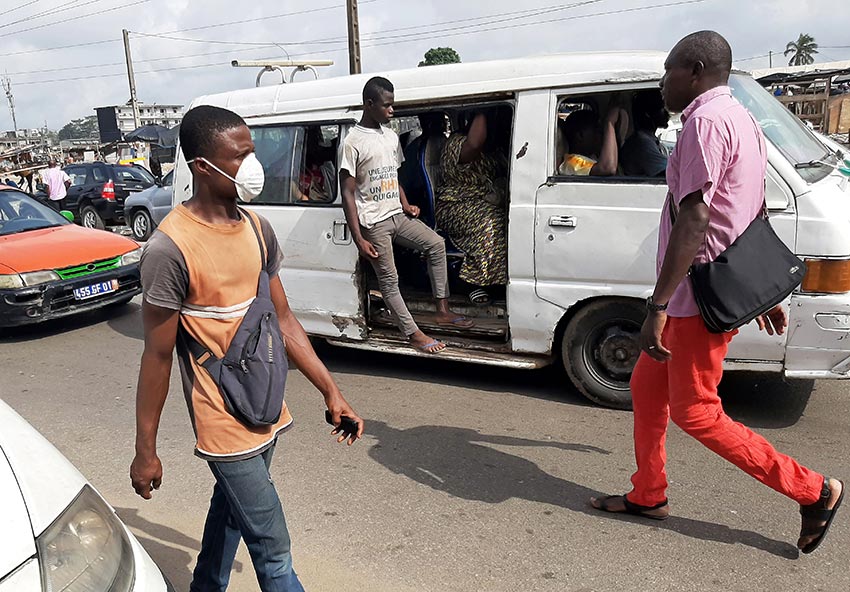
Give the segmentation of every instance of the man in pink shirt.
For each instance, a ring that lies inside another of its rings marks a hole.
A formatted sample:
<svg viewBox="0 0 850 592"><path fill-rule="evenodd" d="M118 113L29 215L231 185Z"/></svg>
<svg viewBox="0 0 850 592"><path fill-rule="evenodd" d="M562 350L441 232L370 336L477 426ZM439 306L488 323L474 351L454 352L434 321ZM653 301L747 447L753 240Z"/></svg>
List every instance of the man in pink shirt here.
<svg viewBox="0 0 850 592"><path fill-rule="evenodd" d="M51 158L48 163L48 169L42 172L42 179L47 188L47 192L50 203L57 211L61 211L64 205L64 200L67 195L67 191L71 184L71 178L59 167L56 158Z"/></svg>
<svg viewBox="0 0 850 592"><path fill-rule="evenodd" d="M761 129L746 109L732 97L728 83L733 56L728 42L716 32L702 31L685 37L670 51L661 85L667 108L682 113L683 128L667 167L668 200L662 212L657 261L658 278L653 294L647 301L648 315L641 332L641 355L632 375L636 472L632 477L633 489L625 495L591 499L592 506L600 510L662 520L668 517L665 438L669 419L708 448L763 483L801 504L802 527L797 546L805 553L813 552L823 539L843 498L843 482L818 474L777 451L764 438L726 416L717 393L728 345L736 332L721 334L710 333L701 318L687 273L692 263L712 261L735 241L762 211L765 196L766 148ZM783 334L788 322L781 304L757 320L760 329ZM677 213L675 224L670 214L670 200Z"/></svg>

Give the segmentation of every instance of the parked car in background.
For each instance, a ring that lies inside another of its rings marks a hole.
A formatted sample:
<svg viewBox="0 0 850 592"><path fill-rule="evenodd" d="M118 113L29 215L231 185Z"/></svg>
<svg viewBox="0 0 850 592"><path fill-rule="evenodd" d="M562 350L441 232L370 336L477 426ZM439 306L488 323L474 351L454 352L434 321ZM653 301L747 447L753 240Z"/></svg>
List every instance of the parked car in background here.
<svg viewBox="0 0 850 592"><path fill-rule="evenodd" d="M107 226L123 225L125 221L124 216L124 202L129 196L154 186L156 182L152 174L144 167L133 165L109 164L101 162L71 164L62 169L71 177L71 183L63 208L73 213L75 221L88 228L103 229ZM46 195L40 194L35 197L46 202Z"/></svg>
<svg viewBox="0 0 850 592"><path fill-rule="evenodd" d="M146 241L172 208L173 180L173 170L163 177L162 181L155 186L130 196L124 202L124 217L132 232L134 238L139 241Z"/></svg>
<svg viewBox="0 0 850 592"><path fill-rule="evenodd" d="M139 264L141 249L133 240L113 233L83 228L72 223L62 215L19 190L0 186L0 327L28 324L78 313L113 304L126 303L141 291Z"/></svg>
<svg viewBox="0 0 850 592"><path fill-rule="evenodd" d="M34 428L0 399L0 525L0 592L84 591L89 592L173 592L172 588L157 566L105 500L76 468Z"/></svg>

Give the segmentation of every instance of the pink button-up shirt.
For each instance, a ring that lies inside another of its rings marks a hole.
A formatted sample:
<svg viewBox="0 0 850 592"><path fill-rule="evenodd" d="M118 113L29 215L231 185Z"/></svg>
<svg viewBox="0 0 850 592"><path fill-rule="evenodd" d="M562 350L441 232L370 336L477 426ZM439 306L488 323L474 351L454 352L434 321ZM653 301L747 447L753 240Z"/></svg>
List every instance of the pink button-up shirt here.
<svg viewBox="0 0 850 592"><path fill-rule="evenodd" d="M668 200L672 198L677 206L689 194L701 190L704 203L709 207L710 219L704 242L694 262L712 261L735 241L747 228L762 209L765 195L766 149L764 138L760 127L747 110L731 94L730 87L724 86L707 91L695 99L682 113L683 128L668 163L666 175L669 189ZM668 315L674 317L687 317L699 314L689 277L684 277L668 304ZM672 225L668 204L665 203L660 225L657 261L657 271L661 269L671 235Z"/></svg>

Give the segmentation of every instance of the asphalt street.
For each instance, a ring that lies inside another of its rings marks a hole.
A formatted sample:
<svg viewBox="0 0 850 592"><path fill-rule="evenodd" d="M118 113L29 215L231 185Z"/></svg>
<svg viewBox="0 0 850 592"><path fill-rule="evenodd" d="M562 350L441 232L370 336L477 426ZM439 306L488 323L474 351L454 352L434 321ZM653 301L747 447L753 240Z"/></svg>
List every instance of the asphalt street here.
<svg viewBox="0 0 850 592"><path fill-rule="evenodd" d="M295 567L309 591L360 590L371 592L446 591L470 592L523 591L611 592L654 591L850 591L850 507L842 509L826 543L812 556L799 556L794 545L799 528L798 506L739 472L673 427L668 440L671 519L662 523L601 515L588 507L591 495L626 492L632 468L631 413L592 406L568 386L561 370L515 371L351 351L323 345L317 348L353 405L367 421L367 437L350 449L336 444L324 422L321 397L298 372L291 373L286 394L296 425L279 441L272 472L286 510L293 541ZM134 495L127 473L133 453L135 384L143 345L138 299L129 305L39 327L0 332L1 396L53 442L103 493L180 591L188 589L213 480L207 466L193 455L193 435L175 371L159 437L159 451L166 471L162 487L148 503ZM850 384L838 382L789 382L754 374L730 375L721 389L728 412L804 463L850 483ZM229 590L250 592L258 588L245 547L241 548Z"/></svg>

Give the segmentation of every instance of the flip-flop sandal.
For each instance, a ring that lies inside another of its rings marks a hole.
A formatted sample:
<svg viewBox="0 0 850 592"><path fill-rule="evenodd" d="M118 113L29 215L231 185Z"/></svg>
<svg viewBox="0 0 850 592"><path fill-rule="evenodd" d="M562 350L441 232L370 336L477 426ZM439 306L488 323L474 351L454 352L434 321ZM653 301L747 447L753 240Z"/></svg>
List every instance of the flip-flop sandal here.
<svg viewBox="0 0 850 592"><path fill-rule="evenodd" d="M440 349L435 351L431 351L431 347L432 348L441 344L441 342L437 340L434 340L431 342L420 346L411 344L414 348L424 353L431 355L436 355L442 353L446 348L444 347Z"/></svg>
<svg viewBox="0 0 850 592"><path fill-rule="evenodd" d="M662 502L653 506L643 506L630 502L626 495L611 495L597 500L599 506L592 506L596 509L605 512L619 514L627 514L660 521L666 520L669 516L667 515L662 516L649 514L648 512L660 509L668 505L668 501L666 499ZM622 499L624 503L624 510L613 510L609 508L609 501Z"/></svg>
<svg viewBox="0 0 850 592"><path fill-rule="evenodd" d="M464 316L460 315L448 321L437 321L438 326L450 327L465 328L469 328L473 327L475 323L470 319Z"/></svg>
<svg viewBox="0 0 850 592"><path fill-rule="evenodd" d="M488 305L491 301L491 297L485 290L481 289L476 289L469 294L470 301L473 305L480 306L484 306Z"/></svg>
<svg viewBox="0 0 850 592"><path fill-rule="evenodd" d="M800 549L802 553L807 554L811 553L818 548L826 536L837 512L844 498L845 491L843 481L838 480L842 485L842 491L835 505L832 509L828 509L821 507L816 507L822 503L823 498L813 504L806 506L800 506L800 512L803 520L803 524L800 534L801 538L806 536L819 535L816 539L804 547ZM816 522L826 522L822 525L806 525L806 519ZM829 477L827 478L826 483L828 488ZM825 503L827 503L829 498L826 498Z"/></svg>

